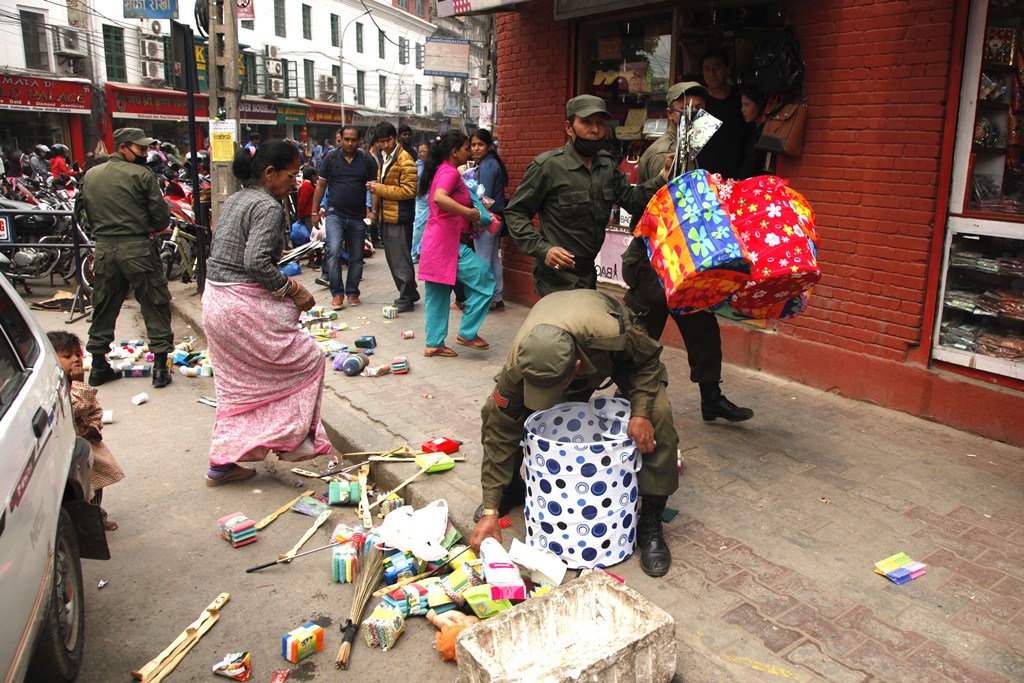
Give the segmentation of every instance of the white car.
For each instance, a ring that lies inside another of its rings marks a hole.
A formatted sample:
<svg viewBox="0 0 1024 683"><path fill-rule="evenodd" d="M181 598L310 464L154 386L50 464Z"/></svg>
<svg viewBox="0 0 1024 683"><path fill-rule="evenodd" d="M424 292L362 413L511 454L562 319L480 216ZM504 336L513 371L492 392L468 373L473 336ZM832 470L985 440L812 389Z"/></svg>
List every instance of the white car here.
<svg viewBox="0 0 1024 683"><path fill-rule="evenodd" d="M110 559L99 507L90 503L90 448L88 442L76 436L70 401L70 384L47 337L6 278L0 274L0 500L0 601L4 617L0 622L0 682L9 683L23 681L70 682L77 674L83 658L84 628L84 599L80 557Z"/></svg>

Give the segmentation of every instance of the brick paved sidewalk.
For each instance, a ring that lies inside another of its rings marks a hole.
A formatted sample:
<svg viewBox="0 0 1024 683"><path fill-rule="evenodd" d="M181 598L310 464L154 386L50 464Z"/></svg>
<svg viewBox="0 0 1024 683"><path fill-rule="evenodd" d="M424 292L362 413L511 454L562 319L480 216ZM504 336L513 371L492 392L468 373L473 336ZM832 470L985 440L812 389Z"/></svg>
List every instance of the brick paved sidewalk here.
<svg viewBox="0 0 1024 683"><path fill-rule="evenodd" d="M675 560L669 575L657 581L642 574L636 557L610 569L672 614L677 622L678 680L925 681L1022 681L1024 670L1024 450L759 373L727 366L723 388L732 401L755 409L755 419L735 425L701 422L696 387L688 382L684 351L667 347L664 358L670 370L670 391L685 460L679 489L668 504L680 514L664 527ZM366 379L329 371L323 416L339 447L374 451L445 435L463 441L468 462L410 486L411 503L418 505L443 496L458 527L468 533L479 497L479 410L527 308L507 302L506 311L489 315L480 332L492 349L482 352L455 345L459 358L423 358L423 305L388 322L380 310L397 296L382 252L366 262L361 306L338 312L353 329L340 337L349 344L362 333L377 336L376 365L407 354L410 374ZM872 571L874 562L900 551L929 565L927 575L898 587ZM198 298L185 287L175 286L177 315L199 321ZM329 303L329 295L308 272L300 276L321 303ZM407 466L391 465L379 475L396 482L412 473ZM521 512L516 512L510 535L525 536ZM451 311L449 340L453 345L460 313ZM416 332L412 341L399 338L406 328Z"/></svg>

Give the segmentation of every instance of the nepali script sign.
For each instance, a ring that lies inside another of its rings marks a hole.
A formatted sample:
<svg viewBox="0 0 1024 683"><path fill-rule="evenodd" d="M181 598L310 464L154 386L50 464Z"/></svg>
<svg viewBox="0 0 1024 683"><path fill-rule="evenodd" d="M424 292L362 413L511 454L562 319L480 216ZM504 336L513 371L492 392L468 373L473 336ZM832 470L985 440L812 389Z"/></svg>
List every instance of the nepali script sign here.
<svg viewBox="0 0 1024 683"><path fill-rule="evenodd" d="M131 19L178 19L178 0L123 0L123 17Z"/></svg>
<svg viewBox="0 0 1024 683"><path fill-rule="evenodd" d="M447 38L432 38L426 40L424 52L424 75L429 76L460 78L469 78L470 41L465 39Z"/></svg>

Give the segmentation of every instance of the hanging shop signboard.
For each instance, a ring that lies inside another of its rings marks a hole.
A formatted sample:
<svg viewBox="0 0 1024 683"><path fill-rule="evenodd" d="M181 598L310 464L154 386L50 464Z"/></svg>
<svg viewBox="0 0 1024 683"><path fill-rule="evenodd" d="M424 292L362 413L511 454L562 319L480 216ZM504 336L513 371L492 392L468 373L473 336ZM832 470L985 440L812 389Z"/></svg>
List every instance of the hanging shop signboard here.
<svg viewBox="0 0 1024 683"><path fill-rule="evenodd" d="M445 38L431 38L426 39L424 51L424 75L455 78L468 78L469 74L470 48L470 41L465 39Z"/></svg>
<svg viewBox="0 0 1024 683"><path fill-rule="evenodd" d="M118 86L106 84L107 98L113 118L174 121L184 121L188 119L187 94L176 91ZM207 121L208 97L204 94L195 94L196 121Z"/></svg>
<svg viewBox="0 0 1024 683"><path fill-rule="evenodd" d="M90 114L92 106L91 97L91 84L87 82L69 81L14 75L0 75L0 109L65 113Z"/></svg>
<svg viewBox="0 0 1024 683"><path fill-rule="evenodd" d="M123 0L123 17L130 19L179 19L177 0Z"/></svg>
<svg viewBox="0 0 1024 683"><path fill-rule="evenodd" d="M663 0L554 0L554 20L561 20L622 10L628 8L659 4L663 4Z"/></svg>

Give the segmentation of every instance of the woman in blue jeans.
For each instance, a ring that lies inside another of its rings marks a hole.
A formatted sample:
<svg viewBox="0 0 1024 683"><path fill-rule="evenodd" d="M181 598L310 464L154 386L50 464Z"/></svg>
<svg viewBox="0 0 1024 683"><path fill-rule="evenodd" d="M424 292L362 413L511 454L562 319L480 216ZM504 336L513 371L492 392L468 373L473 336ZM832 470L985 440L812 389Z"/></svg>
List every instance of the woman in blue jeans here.
<svg viewBox="0 0 1024 683"><path fill-rule="evenodd" d="M490 213L502 218L506 204L505 187L508 181L508 172L494 145L491 133L486 129L477 129L471 140L471 153L478 166L478 183L484 187L486 196L495 201L489 209ZM503 270L500 258L500 245L501 231L493 233L487 230L474 237L474 250L489 265L495 281L494 293L490 305L490 311L504 311L503 294Z"/></svg>

